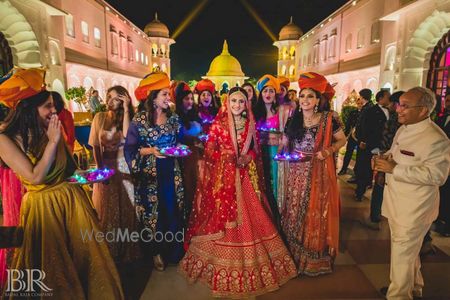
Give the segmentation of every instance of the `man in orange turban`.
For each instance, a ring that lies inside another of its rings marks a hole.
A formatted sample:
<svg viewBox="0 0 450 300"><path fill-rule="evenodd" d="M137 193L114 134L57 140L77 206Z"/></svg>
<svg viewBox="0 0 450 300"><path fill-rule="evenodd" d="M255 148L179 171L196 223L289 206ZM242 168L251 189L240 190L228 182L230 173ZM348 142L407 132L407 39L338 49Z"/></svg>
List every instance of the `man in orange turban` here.
<svg viewBox="0 0 450 300"><path fill-rule="evenodd" d="M169 78L167 74L163 72L152 72L144 77L139 83L139 86L136 88L135 93L136 99L139 101L146 101L147 98L150 92L154 90L159 90L170 87L170 82Z"/></svg>
<svg viewBox="0 0 450 300"><path fill-rule="evenodd" d="M18 68L14 69L0 80L0 103L13 110L21 100L28 98L37 94L44 90L45 90L45 69L36 68L26 69Z"/></svg>

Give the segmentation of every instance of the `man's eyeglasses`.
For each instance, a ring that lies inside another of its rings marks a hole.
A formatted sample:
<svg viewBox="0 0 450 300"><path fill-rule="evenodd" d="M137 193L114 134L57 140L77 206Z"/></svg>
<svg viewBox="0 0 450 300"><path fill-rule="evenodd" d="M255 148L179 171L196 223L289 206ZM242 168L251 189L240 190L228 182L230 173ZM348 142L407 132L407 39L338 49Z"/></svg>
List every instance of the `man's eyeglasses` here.
<svg viewBox="0 0 450 300"><path fill-rule="evenodd" d="M406 104L399 104L398 103L397 108L401 110L406 110L411 108L424 107L426 106L424 105L418 105L410 106Z"/></svg>

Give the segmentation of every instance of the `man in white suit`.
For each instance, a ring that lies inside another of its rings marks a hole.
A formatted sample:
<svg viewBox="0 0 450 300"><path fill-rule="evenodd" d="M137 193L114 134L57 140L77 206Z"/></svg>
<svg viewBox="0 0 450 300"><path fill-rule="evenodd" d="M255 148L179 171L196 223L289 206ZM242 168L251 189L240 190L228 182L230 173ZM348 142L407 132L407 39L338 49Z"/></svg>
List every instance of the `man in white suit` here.
<svg viewBox="0 0 450 300"><path fill-rule="evenodd" d="M396 133L390 150L383 157L374 157L373 162L376 171L386 172L386 179L382 215L387 217L391 233L391 255L390 278L391 282L387 291L387 299L406 299L421 298L424 284L420 269L420 262L419 253L423 238L438 215L439 207L439 186L443 185L448 176L450 168L450 141L444 133L429 117L436 104L435 96L430 90L420 87L414 87L400 97L400 103L397 109L398 120L402 125Z"/></svg>

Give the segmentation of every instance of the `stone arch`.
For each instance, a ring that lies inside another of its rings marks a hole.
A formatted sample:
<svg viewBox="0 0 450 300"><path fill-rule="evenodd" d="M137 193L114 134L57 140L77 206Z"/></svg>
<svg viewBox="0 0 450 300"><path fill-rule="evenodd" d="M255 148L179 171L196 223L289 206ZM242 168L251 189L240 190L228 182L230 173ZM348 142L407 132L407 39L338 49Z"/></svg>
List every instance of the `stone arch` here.
<svg viewBox="0 0 450 300"><path fill-rule="evenodd" d="M376 78L372 77L368 79L366 84L366 88L370 89L373 92L371 93L376 93L378 89L378 82Z"/></svg>
<svg viewBox="0 0 450 300"><path fill-rule="evenodd" d="M68 80L67 84L68 88L77 87L81 86L81 81L78 76L74 74L70 74L70 76L68 76Z"/></svg>
<svg viewBox="0 0 450 300"><path fill-rule="evenodd" d="M25 68L38 67L42 66L40 59L41 57L39 44L35 34L31 26L24 16L8 1L0 1L0 30L4 35L11 47L14 65Z"/></svg>
<svg viewBox="0 0 450 300"><path fill-rule="evenodd" d="M83 81L82 85L86 90L87 92L90 88L94 88L94 84L92 79L90 78L92 77L86 76Z"/></svg>
<svg viewBox="0 0 450 300"><path fill-rule="evenodd" d="M362 81L360 79L356 79L353 83L353 88L355 91L359 91L363 88Z"/></svg>
<svg viewBox="0 0 450 300"><path fill-rule="evenodd" d="M96 82L95 89L98 90L100 97L104 99L106 98L106 87L103 78L97 78Z"/></svg>
<svg viewBox="0 0 450 300"><path fill-rule="evenodd" d="M63 83L59 79L55 79L52 83L51 87L52 89L52 91L58 92L63 98L64 100L65 98L65 91Z"/></svg>
<svg viewBox="0 0 450 300"><path fill-rule="evenodd" d="M420 24L413 34L405 50L405 55L403 73L404 73L403 80L406 84L405 86L401 85L403 89L411 87L415 85L421 85L426 79L427 73L429 66L431 54L435 46L445 33L450 30L450 12L440 11L436 10ZM420 82L416 82L418 77L420 78ZM417 74L419 71L421 74Z"/></svg>
<svg viewBox="0 0 450 300"><path fill-rule="evenodd" d="M392 94L393 91L393 87L391 83L390 82L386 82L383 86L383 89L389 90Z"/></svg>

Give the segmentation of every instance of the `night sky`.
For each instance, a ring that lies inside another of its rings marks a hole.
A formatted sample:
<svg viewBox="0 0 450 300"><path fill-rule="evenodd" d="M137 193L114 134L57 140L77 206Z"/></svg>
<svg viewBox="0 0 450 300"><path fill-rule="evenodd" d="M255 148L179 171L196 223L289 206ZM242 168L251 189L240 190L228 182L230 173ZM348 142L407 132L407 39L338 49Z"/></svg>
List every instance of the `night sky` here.
<svg viewBox="0 0 450 300"><path fill-rule="evenodd" d="M242 69L246 76L258 78L266 73L276 74L277 49L271 39L244 7L240 0L209 0L197 16L176 39L176 44L171 45L171 55L172 77L178 80L199 80L201 76L205 75L213 58L221 53L224 38L227 39L230 53L240 61ZM262 19L277 38L281 28L288 23L292 14L294 23L306 32L323 20L333 12L347 2L347 0L248 0L248 2ZM158 11L158 18L169 28L170 36L201 0L105 0L141 29L148 23L154 19L154 12Z"/></svg>

